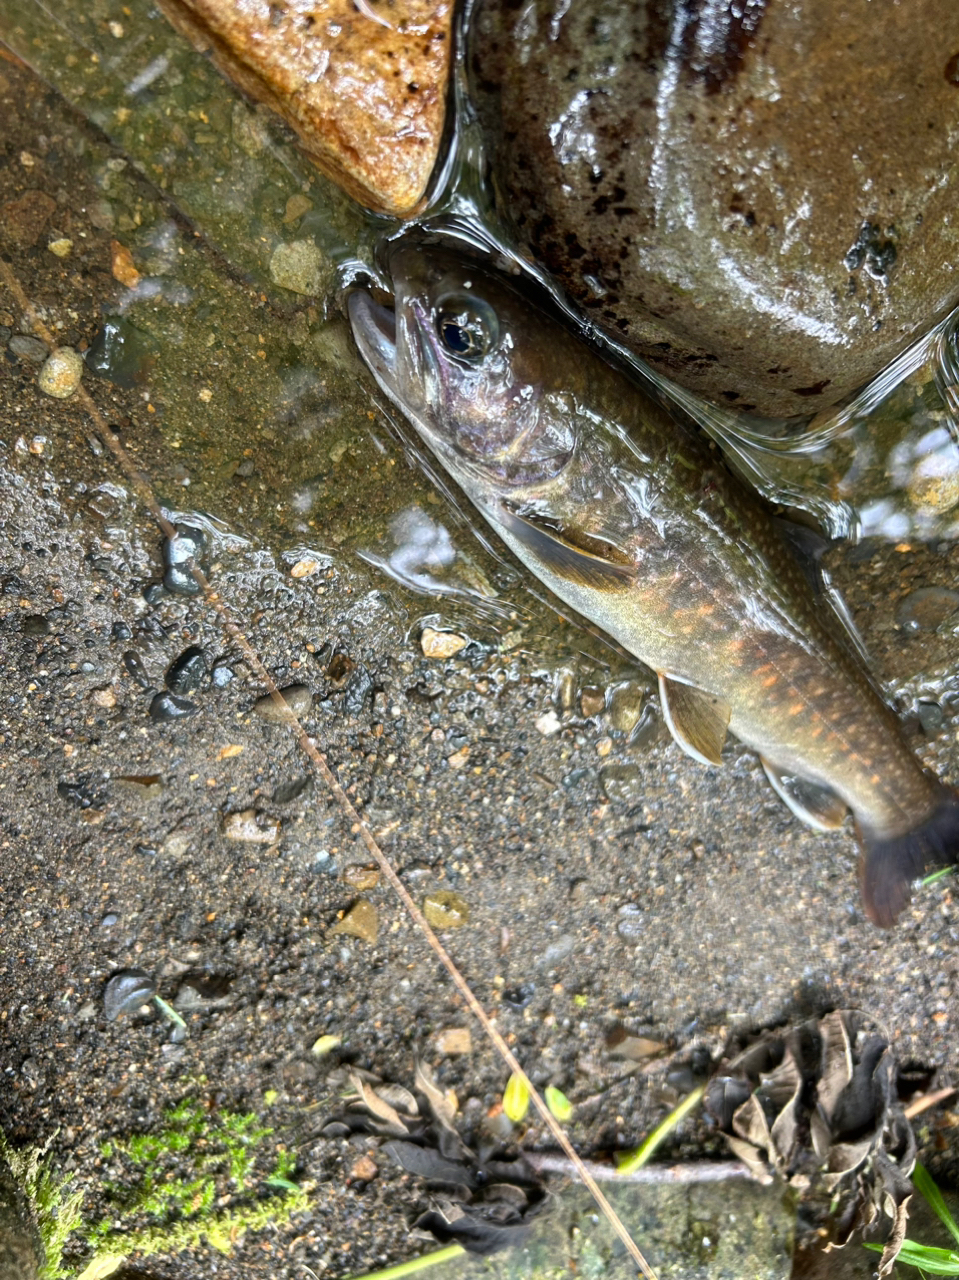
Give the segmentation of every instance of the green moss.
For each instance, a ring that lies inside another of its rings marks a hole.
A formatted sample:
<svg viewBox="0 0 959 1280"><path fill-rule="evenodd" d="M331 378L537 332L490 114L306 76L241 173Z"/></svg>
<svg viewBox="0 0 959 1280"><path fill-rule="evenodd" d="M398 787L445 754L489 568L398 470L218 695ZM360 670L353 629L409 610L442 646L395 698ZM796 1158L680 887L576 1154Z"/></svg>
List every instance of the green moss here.
<svg viewBox="0 0 959 1280"><path fill-rule="evenodd" d="M159 1126L153 1132L101 1142L100 1154L122 1169L121 1179L102 1182L100 1190L108 1205L108 1214L96 1223L83 1219L81 1191L70 1191L69 1180L56 1176L46 1147L16 1152L0 1137L0 1156L6 1159L34 1209L47 1259L41 1280L61 1280L73 1273L62 1266L63 1248L69 1236L79 1236L93 1251L91 1262L135 1254L173 1253L206 1245L227 1254L247 1231L260 1231L272 1221L286 1221L309 1206L308 1189L295 1183L296 1155L279 1144L266 1142L274 1130L260 1124L256 1114L207 1109L201 1102L189 1097L164 1112Z"/></svg>
<svg viewBox="0 0 959 1280"><path fill-rule="evenodd" d="M126 1167L122 1182L104 1184L103 1191L113 1207L109 1216L86 1231L86 1240L100 1255L169 1253L206 1243L226 1253L244 1232L262 1229L270 1220L285 1219L308 1206L307 1192L293 1181L296 1157L281 1146L273 1150L270 1172L257 1176L256 1163L266 1154L265 1141L274 1130L260 1124L257 1115L223 1110L209 1111L198 1100L187 1098L165 1112L160 1127L152 1132L114 1140L101 1146L104 1155Z"/></svg>
<svg viewBox="0 0 959 1280"><path fill-rule="evenodd" d="M45 1146L15 1150L0 1133L0 1158L5 1159L33 1209L45 1255L45 1263L41 1271L41 1280L52 1280L61 1274L61 1259L66 1240L82 1223L82 1191L70 1190L70 1179L57 1177L48 1154L50 1141Z"/></svg>

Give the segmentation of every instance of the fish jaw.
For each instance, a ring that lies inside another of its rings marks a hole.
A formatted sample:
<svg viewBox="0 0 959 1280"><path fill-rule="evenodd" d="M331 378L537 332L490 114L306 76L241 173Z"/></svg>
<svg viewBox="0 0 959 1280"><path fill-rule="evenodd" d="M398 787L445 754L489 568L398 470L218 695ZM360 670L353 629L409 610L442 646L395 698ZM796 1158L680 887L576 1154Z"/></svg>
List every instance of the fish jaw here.
<svg viewBox="0 0 959 1280"><path fill-rule="evenodd" d="M397 350L396 339L396 314L394 309L375 302L371 295L365 291L357 290L350 294L347 303L349 321L361 356L385 391L394 398L398 393L396 363Z"/></svg>

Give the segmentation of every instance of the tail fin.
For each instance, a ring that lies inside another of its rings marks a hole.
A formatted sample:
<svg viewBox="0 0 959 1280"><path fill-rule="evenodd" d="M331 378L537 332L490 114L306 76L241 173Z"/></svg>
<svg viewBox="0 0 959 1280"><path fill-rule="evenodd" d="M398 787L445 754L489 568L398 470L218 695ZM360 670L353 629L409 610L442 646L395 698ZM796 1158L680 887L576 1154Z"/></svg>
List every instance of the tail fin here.
<svg viewBox="0 0 959 1280"><path fill-rule="evenodd" d="M897 837L876 838L863 833L864 850L860 860L860 880L863 903L870 919L880 928L891 928L909 901L912 881L935 867L947 866L959 860L959 794L943 787L941 797L929 816L921 825Z"/></svg>

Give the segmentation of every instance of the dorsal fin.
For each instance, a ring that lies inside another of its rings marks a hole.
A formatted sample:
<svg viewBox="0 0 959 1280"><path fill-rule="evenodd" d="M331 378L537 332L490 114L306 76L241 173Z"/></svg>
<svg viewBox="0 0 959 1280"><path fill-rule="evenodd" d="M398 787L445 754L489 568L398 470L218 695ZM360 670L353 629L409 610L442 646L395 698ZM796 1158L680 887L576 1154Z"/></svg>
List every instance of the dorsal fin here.
<svg viewBox="0 0 959 1280"><path fill-rule="evenodd" d="M780 769L764 757L759 757L772 787L794 815L814 830L825 831L835 830L843 824L848 810L846 804L829 789Z"/></svg>
<svg viewBox="0 0 959 1280"><path fill-rule="evenodd" d="M721 753L731 715L731 706L723 699L659 673L659 684L662 707L666 723L674 739L684 752L703 764L721 764Z"/></svg>
<svg viewBox="0 0 959 1280"><path fill-rule="evenodd" d="M503 527L535 557L548 571L577 585L604 592L620 592L628 589L636 579L636 565L626 554L612 544L576 529L528 512L522 513L505 503L501 503L496 514Z"/></svg>

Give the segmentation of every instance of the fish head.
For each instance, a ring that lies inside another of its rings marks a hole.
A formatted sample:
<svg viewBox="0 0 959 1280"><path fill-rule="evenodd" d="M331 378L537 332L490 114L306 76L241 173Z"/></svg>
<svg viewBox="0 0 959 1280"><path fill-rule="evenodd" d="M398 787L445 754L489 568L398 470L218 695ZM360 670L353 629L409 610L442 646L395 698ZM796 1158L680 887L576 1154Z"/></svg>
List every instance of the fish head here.
<svg viewBox="0 0 959 1280"><path fill-rule="evenodd" d="M431 449L458 475L466 470L506 488L554 478L570 460L575 444L575 416L568 413L569 385L557 376L567 346L573 368L575 344L561 324L528 299L519 283L468 254L418 238L396 242L387 255L394 296L392 306L377 303L367 291L353 291L348 300L349 317L358 349L382 388L413 422Z"/></svg>

